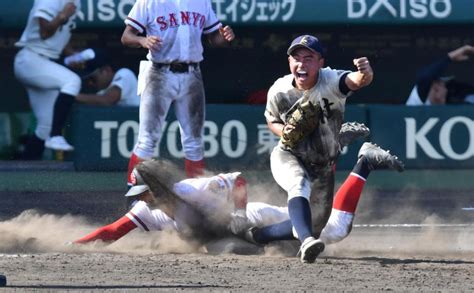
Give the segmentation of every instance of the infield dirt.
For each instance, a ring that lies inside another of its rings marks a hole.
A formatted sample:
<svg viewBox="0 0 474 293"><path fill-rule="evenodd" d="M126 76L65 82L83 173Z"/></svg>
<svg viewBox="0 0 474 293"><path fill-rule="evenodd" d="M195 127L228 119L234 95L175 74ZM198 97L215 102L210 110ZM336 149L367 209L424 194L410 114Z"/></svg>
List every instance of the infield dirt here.
<svg viewBox="0 0 474 293"><path fill-rule="evenodd" d="M328 246L314 264L302 264L295 256L298 245L289 242L276 244L263 249L232 239L224 239L205 248L182 240L176 235L162 232L150 233L134 231L110 246L99 243L82 246L64 245L109 222L125 214L123 194L115 191L0 191L0 273L7 276L7 286L0 291L92 291L101 290L127 292L132 291L173 291L180 290L221 291L358 291L419 291L474 292L474 215L471 189L457 190L426 189L366 190L365 191L357 211L354 229L347 239L338 244ZM254 189L251 194L268 194L258 200L284 202L284 198L276 198L271 188L259 186L264 192Z"/></svg>
<svg viewBox="0 0 474 293"><path fill-rule="evenodd" d="M76 216L58 216L28 211L13 219L0 223L0 272L8 277L8 287L2 290L14 289L19 291L44 290L76 290L85 291L98 290L127 291L162 290L166 291L185 290L216 291L379 291L441 291L464 292L474 290L474 229L472 225L447 226L437 226L437 218L428 218L424 223L426 227L355 227L351 235L341 243L329 246L314 264L301 264L295 256L297 245L287 242L270 246L262 250L234 239L224 239L209 246L210 250L189 243L172 234L163 232L149 233L134 231L110 246L99 243L81 246L65 245L66 241L74 239L95 228L84 219ZM237 251L254 255L236 255L230 251Z"/></svg>

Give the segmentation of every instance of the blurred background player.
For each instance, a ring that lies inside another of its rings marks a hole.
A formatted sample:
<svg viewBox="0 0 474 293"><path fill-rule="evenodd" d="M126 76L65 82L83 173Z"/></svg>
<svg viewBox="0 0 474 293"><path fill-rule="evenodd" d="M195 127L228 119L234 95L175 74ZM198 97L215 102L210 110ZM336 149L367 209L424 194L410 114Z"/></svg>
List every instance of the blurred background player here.
<svg viewBox="0 0 474 293"><path fill-rule="evenodd" d="M446 54L446 55L418 71L416 83L406 102L407 106L436 105L462 103L474 103L474 85L470 85L456 81L453 76L443 76L444 70L453 62L461 62L469 60L474 54L474 47L470 45L464 45Z"/></svg>
<svg viewBox="0 0 474 293"><path fill-rule="evenodd" d="M116 71L106 51L95 49L95 57L85 62L84 69L81 74L84 86L96 92L94 93L81 93L76 96L76 101L84 104L100 106L131 106L138 107L140 102L140 98L137 94L137 77L129 68L121 68Z"/></svg>
<svg viewBox="0 0 474 293"><path fill-rule="evenodd" d="M125 21L126 27L122 36L122 43L127 46L138 48L142 47L149 50L147 58L150 62L141 62L139 78L139 93L141 94L138 141L129 162L128 175L128 184L130 185L130 175L134 167L138 162L152 158L154 151L160 138L164 121L172 103L180 126L181 141L183 148L185 160L185 169L188 177L194 177L203 173L204 167L204 154L202 138L203 126L205 119L205 95L199 63L203 60L203 48L200 37L205 34L212 45L224 45L235 38L233 31L229 26L223 27L212 9L210 0L179 1L175 0L152 1L138 0L134 5Z"/></svg>
<svg viewBox="0 0 474 293"><path fill-rule="evenodd" d="M277 183L287 192L289 213L292 224L301 243L301 262L313 262L320 250L321 244L318 238L330 215L333 201L335 178L335 162L340 152L339 134L344 117L346 99L353 92L367 86L372 82L373 74L369 61L365 56L351 60L357 71L335 70L325 66L325 53L319 39L310 35L302 35L293 40L287 51L289 68L291 73L276 80L269 90L265 114L268 127L273 133L281 138L279 144L273 149L270 159L272 175ZM309 131L303 132L301 127L296 127L290 123L291 112L303 114L310 112L302 109L303 105L311 105L318 110L314 119L302 119L300 122L317 124ZM293 142L293 146L283 145L283 138L290 132L300 132L300 140Z"/></svg>
<svg viewBox="0 0 474 293"><path fill-rule="evenodd" d="M20 39L15 45L21 49L17 54L14 61L14 72L17 79L25 86L31 107L35 116L37 125L34 133L26 143L23 159L41 159L45 147L55 150L70 151L74 149L63 137L62 131L75 98L81 89L81 80L77 74L56 62L64 51L65 56L73 53L68 44L71 37L71 32L75 27L76 12L80 9L80 0L35 0L29 15L26 27Z"/></svg>

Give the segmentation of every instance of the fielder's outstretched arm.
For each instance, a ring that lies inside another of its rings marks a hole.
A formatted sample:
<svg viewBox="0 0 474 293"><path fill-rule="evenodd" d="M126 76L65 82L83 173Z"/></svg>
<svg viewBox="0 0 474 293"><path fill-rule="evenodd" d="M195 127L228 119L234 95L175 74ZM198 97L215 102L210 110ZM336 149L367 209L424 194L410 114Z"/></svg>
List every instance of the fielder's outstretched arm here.
<svg viewBox="0 0 474 293"><path fill-rule="evenodd" d="M355 91L367 86L372 82L374 74L369 61L366 57L359 58L353 59L353 63L357 70L348 74L346 77L345 82L347 86L350 90Z"/></svg>

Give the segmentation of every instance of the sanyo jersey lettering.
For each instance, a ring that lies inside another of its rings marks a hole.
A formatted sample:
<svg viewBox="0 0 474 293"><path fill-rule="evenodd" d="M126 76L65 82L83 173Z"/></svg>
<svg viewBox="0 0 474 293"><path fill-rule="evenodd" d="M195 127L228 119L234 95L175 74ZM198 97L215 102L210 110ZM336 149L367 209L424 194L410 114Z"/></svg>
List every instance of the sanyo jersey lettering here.
<svg viewBox="0 0 474 293"><path fill-rule="evenodd" d="M291 151L297 156L306 164L310 164L325 165L337 158L339 151L338 135L344 119L345 102L350 93L346 95L342 93L339 88L340 78L350 71L336 70L327 67L320 69L318 80L315 86L309 90L309 100L315 104L319 102L324 112L324 116L321 120L318 128ZM284 124L287 120L287 113L301 101L304 91L296 89L293 85L294 76L291 73L277 80L272 86L269 91L265 114L266 119L271 122ZM280 142L279 146L285 149L286 147Z"/></svg>
<svg viewBox="0 0 474 293"><path fill-rule="evenodd" d="M153 0L138 0L133 7L125 21L126 24L132 26L141 33L146 33L147 36L159 36L163 41L162 46L160 50L150 51L147 57L150 60L157 63L166 63L177 62L196 63L203 60L203 48L201 38L202 34L207 34L215 31L222 26L220 22L212 9L211 0L189 0L185 1ZM188 49L193 47L193 51Z"/></svg>
<svg viewBox="0 0 474 293"><path fill-rule="evenodd" d="M75 18L77 13L70 17L66 23L57 29L54 35L44 40L40 36L39 18L42 18L48 21L52 21L63 9L68 2L73 2L76 6L76 11L80 11L81 5L80 0L35 0L33 8L30 12L25 30L24 30L20 39L15 45L18 47L24 47L36 53L52 59L58 59L71 37L71 31L76 27Z"/></svg>

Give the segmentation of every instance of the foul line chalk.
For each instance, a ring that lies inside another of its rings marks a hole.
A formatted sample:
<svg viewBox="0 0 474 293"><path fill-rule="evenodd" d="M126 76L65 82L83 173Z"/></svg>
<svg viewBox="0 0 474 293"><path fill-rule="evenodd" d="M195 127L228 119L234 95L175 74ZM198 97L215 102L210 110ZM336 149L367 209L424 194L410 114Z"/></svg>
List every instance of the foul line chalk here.
<svg viewBox="0 0 474 293"><path fill-rule="evenodd" d="M358 225L354 225L354 227L373 228L379 228L390 227L401 228L422 227L474 227L474 224L356 224Z"/></svg>

